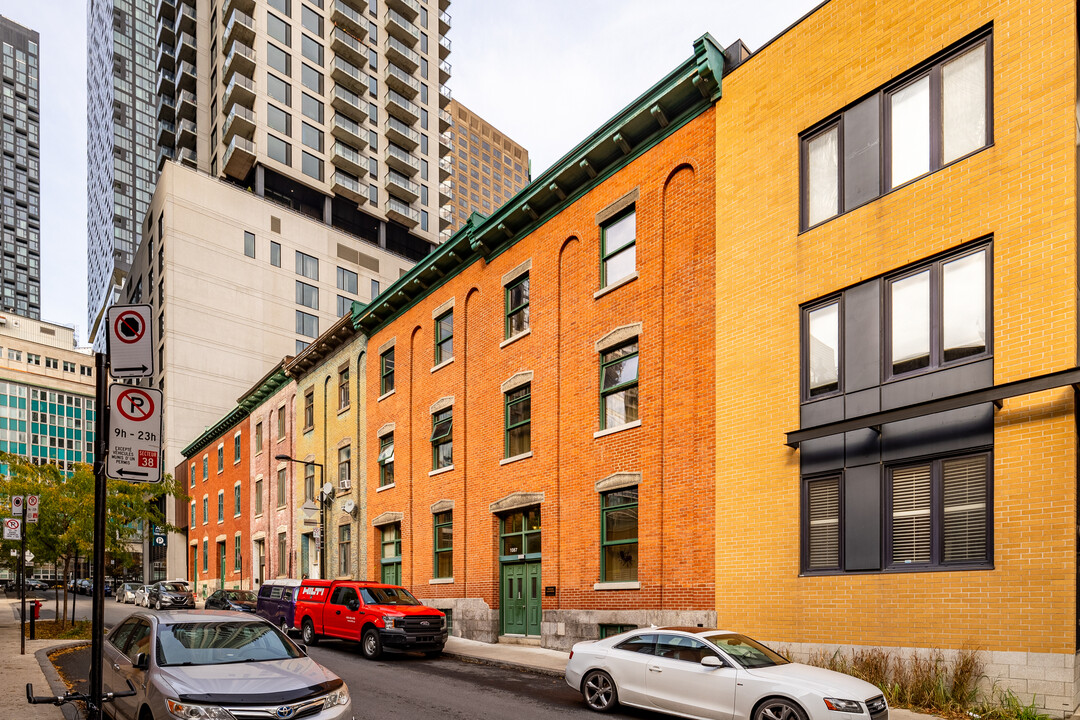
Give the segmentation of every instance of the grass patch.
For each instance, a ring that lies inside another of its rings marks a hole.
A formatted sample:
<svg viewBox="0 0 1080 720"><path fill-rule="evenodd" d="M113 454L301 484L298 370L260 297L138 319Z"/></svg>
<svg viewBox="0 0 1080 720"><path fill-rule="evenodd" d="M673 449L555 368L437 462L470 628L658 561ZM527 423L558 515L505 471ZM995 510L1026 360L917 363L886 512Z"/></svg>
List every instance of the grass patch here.
<svg viewBox="0 0 1080 720"><path fill-rule="evenodd" d="M36 628L36 639L61 640L72 640L91 639L91 621L78 621L73 624L69 623L62 627L55 621L40 621L35 622ZM30 627L28 622L25 627L25 637L30 638Z"/></svg>
<svg viewBox="0 0 1080 720"><path fill-rule="evenodd" d="M839 649L831 654L823 652L812 653L806 663L858 677L880 688L891 707L904 708L951 718L971 720L1044 720L1049 717L1039 712L1033 696L1030 704L1026 704L1011 691L995 687L985 688L984 664L980 652L971 648L961 648L950 662L941 650L931 650L905 657L881 648L863 648L844 653Z"/></svg>

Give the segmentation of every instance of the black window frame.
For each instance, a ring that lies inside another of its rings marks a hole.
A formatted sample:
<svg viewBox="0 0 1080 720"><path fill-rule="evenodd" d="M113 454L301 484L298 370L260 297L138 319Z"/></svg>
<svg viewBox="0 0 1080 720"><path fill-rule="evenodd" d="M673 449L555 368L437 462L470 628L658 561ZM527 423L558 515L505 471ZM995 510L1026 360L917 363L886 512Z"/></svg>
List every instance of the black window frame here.
<svg viewBox="0 0 1080 720"><path fill-rule="evenodd" d="M530 289L530 273L526 272L511 281L504 287L505 316L504 339L509 339L514 336L527 332L530 328L530 301L529 297ZM524 285L524 300L518 305L512 305L511 299L513 290ZM516 332L512 331L514 316L521 316L522 329Z"/></svg>
<svg viewBox="0 0 1080 720"><path fill-rule="evenodd" d="M829 117L800 133L799 162L800 232L806 232L895 191L987 149L994 145L994 55L993 28L990 24L972 33L871 92L864 95ZM985 144L948 162L943 162L941 81L941 67L982 43L986 44L985 102L986 138ZM930 127L929 168L926 173L903 181L896 185L891 185L891 117L888 100L890 96L926 76L930 76ZM844 201L844 117L847 112L876 96L878 103L878 193L847 208ZM837 212L813 224L809 223L809 143L833 129L837 129Z"/></svg>
<svg viewBox="0 0 1080 720"><path fill-rule="evenodd" d="M844 539L844 522L845 516L844 493L844 477L841 471L807 475L802 478L800 521L800 566L802 575L812 575L823 574L828 575L845 574ZM810 535L811 485L821 484L835 482L837 495L837 561L835 565L810 567L810 554L811 540Z"/></svg>
<svg viewBox="0 0 1080 720"><path fill-rule="evenodd" d="M432 451L432 471L453 467L453 408L449 407L432 414L432 432L430 440ZM449 446L449 461L443 464L439 464L439 449L445 446Z"/></svg>
<svg viewBox="0 0 1080 720"><path fill-rule="evenodd" d="M434 355L435 367L454 358L453 347L453 338L454 334L453 325L453 307L451 309L435 318L434 329L434 346L435 350ZM450 322L448 335L443 336L442 331L443 321L448 318Z"/></svg>
<svg viewBox="0 0 1080 720"><path fill-rule="evenodd" d="M396 363L395 362L395 348L392 347L380 354L380 396L387 394L395 389L395 379L394 375Z"/></svg>
<svg viewBox="0 0 1080 720"><path fill-rule="evenodd" d="M896 572L945 571L979 570L994 569L994 468L992 448L984 448L915 459L907 459L887 465L884 469L882 505L884 516L882 528L883 554L882 563L884 570ZM983 560L949 563L944 560L944 501L943 464L951 460L961 460L980 456L985 458L986 475L985 480L985 542L986 554ZM929 464L931 468L931 506L930 510L931 560L926 563L896 563L892 562L893 538L892 483L895 470Z"/></svg>
<svg viewBox="0 0 1080 720"><path fill-rule="evenodd" d="M844 294L840 292L801 306L800 337L800 395L803 402L815 401L844 394ZM837 376L837 385L835 389L811 395L810 378L811 359L810 328L810 314L833 304L837 305L838 341Z"/></svg>
<svg viewBox="0 0 1080 720"><path fill-rule="evenodd" d="M993 293L994 268L993 263L993 238L981 239L904 268L885 277L883 285L882 356L881 366L883 383L904 379L948 368L992 358L994 354L993 339L994 332ZM952 360L944 360L944 348L943 267L948 263L983 252L985 259L984 268L985 272L984 301L986 337L983 351ZM929 365L895 373L892 358L892 285L896 282L919 274L930 270L930 328Z"/></svg>
<svg viewBox="0 0 1080 720"><path fill-rule="evenodd" d="M531 383L526 383L504 392L504 458L516 457L532 453L531 444ZM511 433L524 427L526 431L525 441L528 446L524 451L511 454ZM511 408L528 404L528 413L526 418L515 423L511 422Z"/></svg>
<svg viewBox="0 0 1080 720"><path fill-rule="evenodd" d="M244 255L253 259L256 257L256 241L255 234L250 231L244 231Z"/></svg>

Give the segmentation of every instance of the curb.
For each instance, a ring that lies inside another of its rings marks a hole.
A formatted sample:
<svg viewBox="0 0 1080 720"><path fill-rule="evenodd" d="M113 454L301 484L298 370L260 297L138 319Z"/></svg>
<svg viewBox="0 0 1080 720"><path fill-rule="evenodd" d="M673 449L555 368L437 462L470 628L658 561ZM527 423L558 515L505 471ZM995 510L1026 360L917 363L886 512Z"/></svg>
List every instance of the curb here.
<svg viewBox="0 0 1080 720"><path fill-rule="evenodd" d="M83 646L89 644L84 641L78 641L64 644L38 649L35 653L39 665L49 685L50 690L53 695L62 696L69 690L50 659L49 654L58 648ZM83 716L76 705L70 703L59 707L59 709L65 720L82 720Z"/></svg>
<svg viewBox="0 0 1080 720"><path fill-rule="evenodd" d="M442 656L456 659L462 661L505 669L529 672L556 678L564 678L564 672L536 666L504 660L480 657L451 651L443 649Z"/></svg>

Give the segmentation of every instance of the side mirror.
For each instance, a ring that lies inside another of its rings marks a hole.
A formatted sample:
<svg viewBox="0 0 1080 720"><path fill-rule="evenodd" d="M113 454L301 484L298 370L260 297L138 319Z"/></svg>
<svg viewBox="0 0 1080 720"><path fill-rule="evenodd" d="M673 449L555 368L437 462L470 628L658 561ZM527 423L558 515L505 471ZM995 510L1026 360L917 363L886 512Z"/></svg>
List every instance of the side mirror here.
<svg viewBox="0 0 1080 720"><path fill-rule="evenodd" d="M707 655L701 659L700 663L703 667L712 668L719 668L724 667L724 663L717 657L712 655Z"/></svg>
<svg viewBox="0 0 1080 720"><path fill-rule="evenodd" d="M360 604L358 600L350 600L347 606L350 611L356 611L360 609Z"/></svg>
<svg viewBox="0 0 1080 720"><path fill-rule="evenodd" d="M138 653L136 656L133 666L136 669L145 671L149 669L150 665L150 659L148 654L144 653Z"/></svg>

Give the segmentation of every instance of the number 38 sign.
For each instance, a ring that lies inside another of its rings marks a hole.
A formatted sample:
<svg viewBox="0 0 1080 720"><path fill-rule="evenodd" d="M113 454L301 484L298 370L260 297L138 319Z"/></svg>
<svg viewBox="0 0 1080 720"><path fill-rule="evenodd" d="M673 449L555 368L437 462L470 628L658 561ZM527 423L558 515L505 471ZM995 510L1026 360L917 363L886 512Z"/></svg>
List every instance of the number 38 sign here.
<svg viewBox="0 0 1080 720"><path fill-rule="evenodd" d="M160 390L121 385L111 385L109 391L110 419L109 448L107 466L107 475L115 479L146 483L157 483L161 481L161 416L162 394Z"/></svg>

